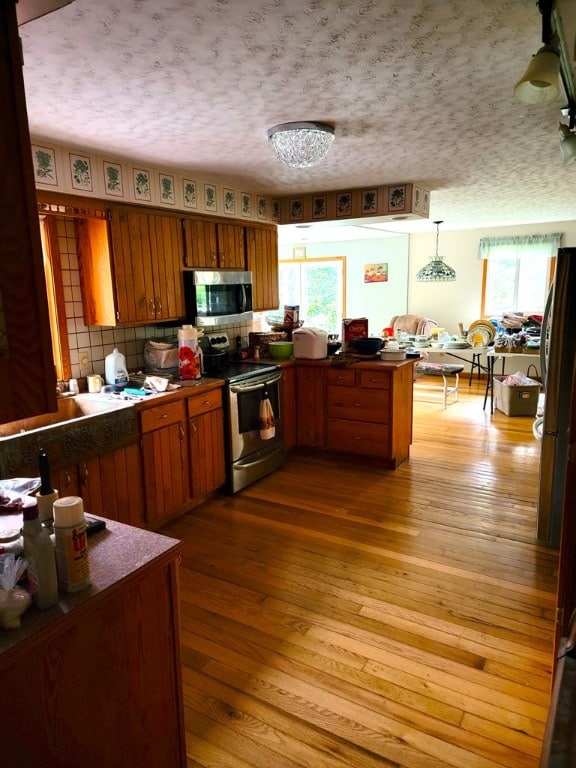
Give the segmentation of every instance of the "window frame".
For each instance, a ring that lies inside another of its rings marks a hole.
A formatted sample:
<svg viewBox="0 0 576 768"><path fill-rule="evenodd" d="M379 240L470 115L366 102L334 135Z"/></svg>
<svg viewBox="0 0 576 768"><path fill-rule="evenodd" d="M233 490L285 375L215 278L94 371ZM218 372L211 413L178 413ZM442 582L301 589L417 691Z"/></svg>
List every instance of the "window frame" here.
<svg viewBox="0 0 576 768"><path fill-rule="evenodd" d="M486 293L488 282L488 276L489 258L486 258L482 260L483 262L482 278L481 289L481 317L487 317L486 300L487 300ZM547 283L545 291L545 295L549 291L554 279L555 274L557 257L552 255L548 260L548 266ZM524 308L527 310L530 308Z"/></svg>
<svg viewBox="0 0 576 768"><path fill-rule="evenodd" d="M341 264L341 284L342 294L341 298L342 318L346 318L346 256L324 256L324 257L300 258L292 258L278 259L279 269L280 270L282 264L290 265L297 264L312 264L326 262L336 262ZM337 328L335 332L339 332Z"/></svg>

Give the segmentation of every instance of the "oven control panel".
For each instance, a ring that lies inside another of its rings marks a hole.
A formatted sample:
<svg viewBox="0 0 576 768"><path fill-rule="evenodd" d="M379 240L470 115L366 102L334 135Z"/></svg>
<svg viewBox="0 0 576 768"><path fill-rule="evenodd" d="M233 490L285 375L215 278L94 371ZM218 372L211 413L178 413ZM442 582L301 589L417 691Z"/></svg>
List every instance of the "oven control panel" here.
<svg viewBox="0 0 576 768"><path fill-rule="evenodd" d="M229 340L227 334L223 333L219 331L220 332L209 334L206 337L211 347L215 349L227 349L229 346Z"/></svg>

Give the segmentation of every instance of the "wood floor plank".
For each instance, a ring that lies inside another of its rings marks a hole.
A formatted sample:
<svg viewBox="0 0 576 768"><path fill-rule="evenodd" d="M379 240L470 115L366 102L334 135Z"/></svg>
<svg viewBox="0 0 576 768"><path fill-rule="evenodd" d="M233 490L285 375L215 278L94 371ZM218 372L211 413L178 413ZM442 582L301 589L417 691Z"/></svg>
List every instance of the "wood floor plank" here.
<svg viewBox="0 0 576 768"><path fill-rule="evenodd" d="M184 541L180 579L183 680L189 768L533 768L537 768L549 700L556 598L557 552L535 544L539 446L532 433L532 418L489 414L482 410L483 383L460 388L460 401L444 410L436 403L415 403L411 458L395 470L383 470L305 450L288 458L283 468L233 496L217 496L161 530Z"/></svg>

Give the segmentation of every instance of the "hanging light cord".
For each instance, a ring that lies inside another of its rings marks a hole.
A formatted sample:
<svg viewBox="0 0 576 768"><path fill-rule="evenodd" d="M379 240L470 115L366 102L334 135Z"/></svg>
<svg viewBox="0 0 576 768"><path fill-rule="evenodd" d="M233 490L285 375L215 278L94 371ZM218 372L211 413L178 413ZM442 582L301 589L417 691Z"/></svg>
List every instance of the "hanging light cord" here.
<svg viewBox="0 0 576 768"><path fill-rule="evenodd" d="M435 260L438 261L439 259L439 226L444 222L442 221L435 221L434 224L436 224L436 243Z"/></svg>

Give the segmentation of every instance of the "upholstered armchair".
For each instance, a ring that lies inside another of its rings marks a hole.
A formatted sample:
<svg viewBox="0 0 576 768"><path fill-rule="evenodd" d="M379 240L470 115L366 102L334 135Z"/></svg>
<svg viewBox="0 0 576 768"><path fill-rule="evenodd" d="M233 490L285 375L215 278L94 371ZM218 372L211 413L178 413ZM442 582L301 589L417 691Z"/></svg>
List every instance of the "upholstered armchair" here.
<svg viewBox="0 0 576 768"><path fill-rule="evenodd" d="M395 316L390 320L390 325L394 330L395 337L402 332L417 336L429 336L433 328L437 327L438 323L431 319L416 315L407 314Z"/></svg>

